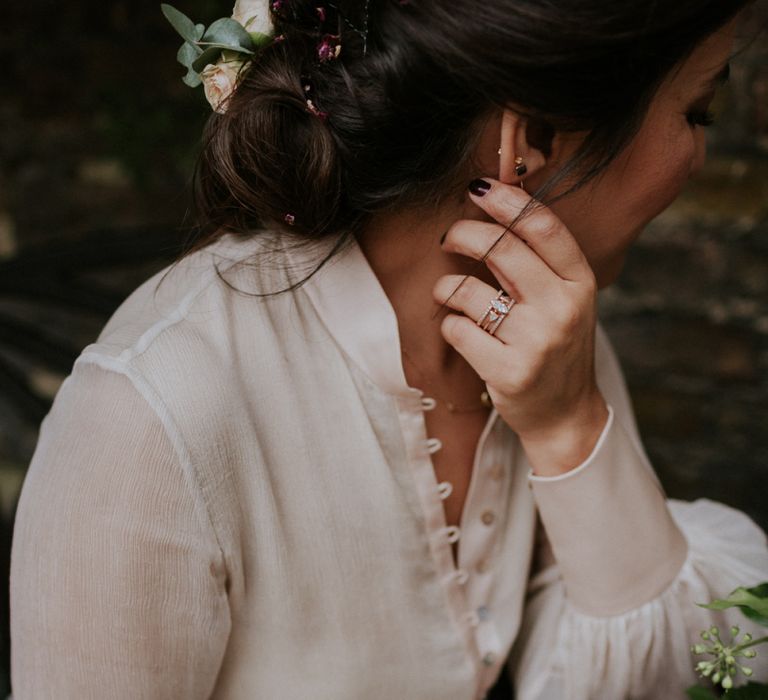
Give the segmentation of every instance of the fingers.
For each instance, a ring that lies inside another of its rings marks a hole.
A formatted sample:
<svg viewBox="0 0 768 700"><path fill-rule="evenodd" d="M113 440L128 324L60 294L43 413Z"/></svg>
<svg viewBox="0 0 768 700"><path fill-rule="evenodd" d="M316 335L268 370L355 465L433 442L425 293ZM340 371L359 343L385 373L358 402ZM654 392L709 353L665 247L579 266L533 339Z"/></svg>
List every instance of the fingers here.
<svg viewBox="0 0 768 700"><path fill-rule="evenodd" d="M496 383L501 377L505 377L510 371L510 356L508 352L508 347L486 331L479 328L471 319L464 316L449 314L442 320L441 329L443 336L467 361L475 370L484 382L488 384Z"/></svg>
<svg viewBox="0 0 768 700"><path fill-rule="evenodd" d="M462 313L476 325L480 318L484 316L489 307L490 302L496 298L499 290L474 277L458 275L446 275L439 279L433 290L434 300L441 304L445 303L449 308ZM527 328L536 319L531 317L531 309L514 302L508 312L509 318L504 318L498 326L492 337L505 343L511 342L516 339L516 334L520 328ZM484 333L491 336L487 330L478 328ZM516 301L514 295L510 295Z"/></svg>
<svg viewBox="0 0 768 700"><path fill-rule="evenodd" d="M505 290L520 303L531 298L547 296L553 282L560 280L541 258L520 238L510 231L504 234L498 244L494 245L504 230L497 224L472 220L461 220L449 228L442 246L444 251L458 254L480 260L492 249L485 259L485 263Z"/></svg>
<svg viewBox="0 0 768 700"><path fill-rule="evenodd" d="M454 310L460 311L476 322L485 312L491 300L496 297L498 290L474 277L467 277L459 275L446 275L439 279L433 290L434 300L441 304L445 303Z"/></svg>
<svg viewBox="0 0 768 700"><path fill-rule="evenodd" d="M538 204L534 210L514 226L514 233L527 242L542 260L559 276L565 280L578 281L585 280L592 276L592 271L576 240L566 226L548 207ZM473 202L505 227L516 217L532 197L519 188L511 186L489 177L483 177L492 187L482 196L469 192Z"/></svg>

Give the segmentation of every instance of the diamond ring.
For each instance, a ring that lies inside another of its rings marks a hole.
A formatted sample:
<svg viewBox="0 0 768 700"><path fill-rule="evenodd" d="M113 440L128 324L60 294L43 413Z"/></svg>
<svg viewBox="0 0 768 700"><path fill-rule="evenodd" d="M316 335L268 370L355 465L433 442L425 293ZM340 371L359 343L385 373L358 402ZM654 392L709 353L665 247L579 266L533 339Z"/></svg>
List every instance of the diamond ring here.
<svg viewBox="0 0 768 700"><path fill-rule="evenodd" d="M507 295L503 289L498 292L496 297L490 301L485 313L475 322L480 328L487 331L490 335L494 335L499 327L514 305L516 301Z"/></svg>

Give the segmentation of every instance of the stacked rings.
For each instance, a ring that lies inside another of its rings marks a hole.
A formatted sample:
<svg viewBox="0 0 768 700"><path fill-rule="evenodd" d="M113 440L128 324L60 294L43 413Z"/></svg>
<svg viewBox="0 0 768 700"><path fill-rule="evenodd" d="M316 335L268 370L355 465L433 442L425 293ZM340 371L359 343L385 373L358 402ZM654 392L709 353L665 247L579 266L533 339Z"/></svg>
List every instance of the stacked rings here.
<svg viewBox="0 0 768 700"><path fill-rule="evenodd" d="M498 293L496 297L490 302L485 312L476 322L480 328L486 331L493 336L516 302L501 289Z"/></svg>

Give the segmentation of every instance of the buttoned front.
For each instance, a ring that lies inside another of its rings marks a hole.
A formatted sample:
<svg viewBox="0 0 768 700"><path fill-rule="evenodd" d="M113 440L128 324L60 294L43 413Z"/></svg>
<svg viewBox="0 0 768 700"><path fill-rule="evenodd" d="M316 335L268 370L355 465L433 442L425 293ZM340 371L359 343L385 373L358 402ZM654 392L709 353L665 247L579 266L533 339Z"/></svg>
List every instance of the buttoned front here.
<svg viewBox="0 0 768 700"><path fill-rule="evenodd" d="M679 532L640 448L622 380L604 335L599 328L595 367L612 415L592 456L563 480L533 476L517 437L493 409L478 442L461 522L447 526L444 504L454 485L437 479L431 457L443 447L439 435L427 435L425 416L436 400L404 380L396 315L359 247L353 242L303 285L283 294L261 299L248 295L284 288L322 259L326 247L275 250L271 237L247 239L229 235L180 262L154 294L163 270L134 291L78 359L46 416L18 505L11 562L12 683L15 700L166 698L241 700L248 698L335 700L480 700L497 679L517 639L513 668L520 700L590 696L541 690L541 677L565 687L585 659L569 659L554 639L579 635L589 622L575 616L552 568L531 574L538 510L577 606L615 616L654 603L675 577L693 572L701 549L680 547ZM736 554L760 572L763 542L742 520L731 520L745 550L714 548L727 566ZM601 546L619 554L630 547L638 560L630 582L599 557ZM590 571L579 563L580 538L589 536L590 565L607 573L601 600L591 592ZM606 657L603 627L587 650L597 659ZM257 266L236 263L270 249ZM602 529L599 508L580 507L609 500ZM720 583L729 580L718 563L711 567ZM213 262L229 283L246 294L237 294L218 277ZM631 540L641 530L653 547ZM651 626L663 616L648 612Z"/></svg>

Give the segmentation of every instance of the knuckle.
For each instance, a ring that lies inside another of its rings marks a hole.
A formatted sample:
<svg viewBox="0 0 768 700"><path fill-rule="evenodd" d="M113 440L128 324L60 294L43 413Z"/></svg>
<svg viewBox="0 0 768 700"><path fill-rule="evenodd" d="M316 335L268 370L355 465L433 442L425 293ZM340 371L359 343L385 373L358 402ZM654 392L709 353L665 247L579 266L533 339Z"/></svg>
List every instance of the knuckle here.
<svg viewBox="0 0 768 700"><path fill-rule="evenodd" d="M562 305L559 315L559 326L562 334L566 337L570 336L581 324L582 315L580 307L572 301L570 301Z"/></svg>
<svg viewBox="0 0 768 700"><path fill-rule="evenodd" d="M586 292L591 299L596 296L598 292L598 284L596 276L592 268L588 264L586 265L585 280L584 284Z"/></svg>
<svg viewBox="0 0 768 700"><path fill-rule="evenodd" d="M528 222L527 231L538 239L545 240L552 238L560 234L562 224L554 215L549 212L539 212L531 217Z"/></svg>

